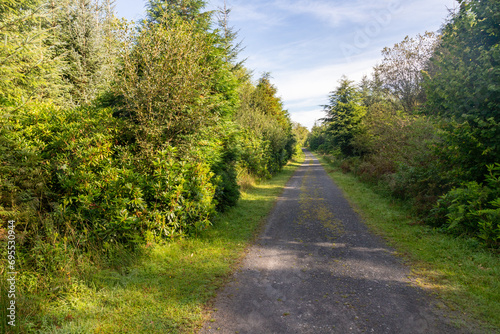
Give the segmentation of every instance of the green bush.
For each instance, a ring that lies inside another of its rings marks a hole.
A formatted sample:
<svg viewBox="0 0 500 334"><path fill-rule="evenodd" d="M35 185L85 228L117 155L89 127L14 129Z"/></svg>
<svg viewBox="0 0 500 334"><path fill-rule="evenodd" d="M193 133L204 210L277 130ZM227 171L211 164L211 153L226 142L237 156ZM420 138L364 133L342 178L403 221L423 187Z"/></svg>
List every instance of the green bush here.
<svg viewBox="0 0 500 334"><path fill-rule="evenodd" d="M498 246L500 238L500 164L488 166L489 173L486 176L486 185L479 184L475 181L466 183L461 187L453 189L441 197L432 211L431 223L442 228L450 233L458 235L466 235L478 238L490 246Z"/></svg>
<svg viewBox="0 0 500 334"><path fill-rule="evenodd" d="M240 169L245 169L252 174L261 178L266 178L281 170L292 156L294 151L295 140L292 131L292 125L287 111L282 109L283 105L280 99L276 95L277 89L269 81L269 76L264 74L256 87L248 81L244 82L240 88L240 94L241 104L234 116L235 123L239 125L241 130L241 160L239 164Z"/></svg>
<svg viewBox="0 0 500 334"><path fill-rule="evenodd" d="M176 159L175 148L158 152L145 179L144 194L148 206L145 214L150 230L159 237L174 237L180 234L192 233L206 228L211 224L209 219L215 212L215 187L212 183L213 174L208 165L201 163L190 163Z"/></svg>
<svg viewBox="0 0 500 334"><path fill-rule="evenodd" d="M149 157L135 156L133 146L123 147L118 144L121 140L122 121L112 117L112 109L85 108L62 110L49 106L21 111L10 124L10 130L1 132L4 139L1 152L5 162L0 169L2 184L1 193L2 215L15 220L29 233L35 234L42 223L37 217L50 214L56 225L56 232L64 236L73 237L81 247L91 243L113 243L134 244L142 241L147 230L153 231L158 236L171 237L205 228L209 223L209 218L214 212L215 204L214 200L215 188L212 182L213 174L206 163L191 163L180 161L175 149L170 147Z"/></svg>
<svg viewBox="0 0 500 334"><path fill-rule="evenodd" d="M217 211L223 212L228 208L236 205L237 202L240 197L240 193L239 186L237 182L237 163L240 158L240 153L236 141L232 141L230 142L226 141L222 151L222 155L219 161L211 166L211 169L215 176L213 181L216 187L214 197L216 204Z"/></svg>

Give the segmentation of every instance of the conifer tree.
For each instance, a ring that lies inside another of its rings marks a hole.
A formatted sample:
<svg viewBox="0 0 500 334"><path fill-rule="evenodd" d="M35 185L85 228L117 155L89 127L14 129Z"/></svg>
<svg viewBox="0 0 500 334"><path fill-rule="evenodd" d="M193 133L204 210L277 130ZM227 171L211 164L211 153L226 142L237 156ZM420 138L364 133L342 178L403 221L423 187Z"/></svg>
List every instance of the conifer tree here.
<svg viewBox="0 0 500 334"><path fill-rule="evenodd" d="M57 80L57 62L54 58L51 47L46 43L49 32L47 25L47 7L39 0L24 0L22 1L3 1L0 5L0 44L0 105L14 107L24 104L33 99L52 96L57 92L54 85Z"/></svg>
<svg viewBox="0 0 500 334"><path fill-rule="evenodd" d="M344 156L355 156L356 152L354 147L352 141L358 130L360 122L366 113L366 107L361 105L362 97L359 91L347 77L343 76L339 81L339 85L336 90L330 93L329 97L330 103L323 107L328 116L323 119L326 124L326 130L332 141L333 148L338 148Z"/></svg>
<svg viewBox="0 0 500 334"><path fill-rule="evenodd" d="M166 22L162 18L165 12L171 14L177 15L183 19L189 21L194 21L199 29L206 31L210 28L211 13L202 11L206 5L206 1L202 0L149 0L147 7L147 16L149 22L155 23Z"/></svg>
<svg viewBox="0 0 500 334"><path fill-rule="evenodd" d="M233 27L229 26L229 16L232 8L228 8L225 0L224 2L224 7L217 9L217 17L219 29L220 29L221 43L224 50L225 57L225 61L229 63L234 64L232 70L237 70L241 68L246 59L237 62L237 58L240 52L244 50L244 47L242 47L242 42L236 42L237 37L238 33Z"/></svg>
<svg viewBox="0 0 500 334"><path fill-rule="evenodd" d="M112 43L113 39L113 2L109 0L100 1L96 0L60 0L59 5L58 30L58 38L60 42L58 49L59 54L63 55L66 65L63 72L63 77L68 85L69 97L73 105L85 105L90 103L111 81L114 60Z"/></svg>

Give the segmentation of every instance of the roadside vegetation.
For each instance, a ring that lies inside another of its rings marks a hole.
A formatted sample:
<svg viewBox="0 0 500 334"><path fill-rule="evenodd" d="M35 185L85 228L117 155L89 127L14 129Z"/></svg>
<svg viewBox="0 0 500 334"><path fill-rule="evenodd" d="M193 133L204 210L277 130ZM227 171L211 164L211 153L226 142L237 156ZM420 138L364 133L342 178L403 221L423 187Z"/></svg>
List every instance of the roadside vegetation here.
<svg viewBox="0 0 500 334"><path fill-rule="evenodd" d="M356 84L344 76L329 96L329 103L323 107L327 117L314 126L308 139L308 146L328 160L333 177L364 215L367 223L410 259L421 284L439 293L450 306L486 324L492 332L500 327L499 263L500 231L500 87L500 28L499 22L500 4L495 1L460 1L459 7L444 24L439 34L429 33L406 38L398 44L383 49L381 63L373 69L373 75Z"/></svg>
<svg viewBox="0 0 500 334"><path fill-rule="evenodd" d="M136 23L116 18L111 0L15 0L0 3L0 226L1 332L148 332L183 331L198 324L203 307L217 285L216 277L224 277L269 209L284 174L275 181L266 181L283 170L305 138L304 127L291 122L269 74L265 73L256 82L237 56L241 46L228 21L230 9L222 8L213 12L204 11L205 2L200 0L148 1L146 20ZM16 327L7 325L6 305L15 299ZM17 272L15 298L8 296L8 272ZM15 232L15 252L8 259L7 246L11 232Z"/></svg>
<svg viewBox="0 0 500 334"><path fill-rule="evenodd" d="M339 86L329 94L329 104L324 107L326 117L312 129L307 143L312 150L333 155L344 172L351 172L364 181L375 186L383 193L408 203L422 222L445 234L473 239L497 255L500 244L500 85L500 47L499 3L495 1L472 1L461 1L459 9L449 17L440 34L428 33L411 38L407 37L400 43L382 51L383 61L374 69L372 78L365 77L358 85L344 76L339 82Z"/></svg>
<svg viewBox="0 0 500 334"><path fill-rule="evenodd" d="M455 312L455 324L463 329L477 330L479 325L487 333L496 333L500 325L500 279L500 257L474 238L454 236L422 223L407 202L382 195L375 185L367 183L352 173L343 173L340 161L335 159L330 155L319 155L319 159L337 185L341 188L353 207L357 210L371 230L381 236L411 265L413 282L436 295L446 308Z"/></svg>
<svg viewBox="0 0 500 334"><path fill-rule="evenodd" d="M195 237L178 238L173 241L151 242L141 245L133 252L125 250L113 257L110 264L103 265L79 263L81 270L86 270L85 274L72 278L71 285L55 291L43 291L36 306L28 300L20 307L23 315L21 333L36 331L47 333L194 333L207 319L207 305L214 297L217 289L224 284L255 237L285 184L303 160L303 156L298 154L296 160L289 163L273 178L246 186L237 205L212 218L212 227L201 232Z"/></svg>

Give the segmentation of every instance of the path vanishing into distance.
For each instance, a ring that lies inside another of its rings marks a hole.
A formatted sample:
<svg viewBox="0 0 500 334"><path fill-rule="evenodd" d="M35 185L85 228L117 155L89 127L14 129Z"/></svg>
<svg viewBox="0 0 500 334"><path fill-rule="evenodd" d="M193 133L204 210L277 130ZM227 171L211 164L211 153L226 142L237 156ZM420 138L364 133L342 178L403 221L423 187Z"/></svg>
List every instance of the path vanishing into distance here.
<svg viewBox="0 0 500 334"><path fill-rule="evenodd" d="M251 247L240 268L226 287L220 291L215 301L211 320L206 322L200 333L242 333L258 334L281 333L440 333L467 333L451 325L452 321L436 306L437 302L426 292L412 283L409 269L379 237L370 233L315 157L306 149L306 160L289 181L270 215L265 229L254 246Z"/></svg>

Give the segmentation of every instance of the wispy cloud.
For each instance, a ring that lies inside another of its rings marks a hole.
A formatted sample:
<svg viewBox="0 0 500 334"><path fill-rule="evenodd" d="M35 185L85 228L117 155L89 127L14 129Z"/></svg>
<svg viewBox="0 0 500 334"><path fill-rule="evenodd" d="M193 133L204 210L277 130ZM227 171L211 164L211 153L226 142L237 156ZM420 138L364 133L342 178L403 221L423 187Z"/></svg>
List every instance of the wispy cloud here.
<svg viewBox="0 0 500 334"><path fill-rule="evenodd" d="M378 59L374 57L372 53L366 53L356 58L355 60L348 64L341 62L305 69L293 69L277 73L274 76L276 84L282 97L287 101L294 101L313 97L315 98L321 96L325 99L329 92L335 89L342 75L346 75L352 80L359 81L365 75L370 74Z"/></svg>
<svg viewBox="0 0 500 334"><path fill-rule="evenodd" d="M377 10L386 6L387 1L372 2L364 1L334 1L302 0L291 1L277 0L275 2L276 7L281 10L290 12L296 14L311 15L334 27L339 26L344 23L355 22L357 23L366 21L372 11Z"/></svg>
<svg viewBox="0 0 500 334"><path fill-rule="evenodd" d="M292 119L295 122L299 123L304 126L305 126L310 129L311 129L315 122L319 123L319 119L323 118L325 117L325 113L319 108L316 109L308 111L296 112L291 113Z"/></svg>
<svg viewBox="0 0 500 334"><path fill-rule="evenodd" d="M286 13L281 13L273 8L268 8L273 6L272 5L264 4L258 2L240 1L234 1L231 5L231 21L237 24L244 24L251 23L255 30L264 30L284 24L287 18Z"/></svg>
<svg viewBox="0 0 500 334"><path fill-rule="evenodd" d="M248 59L246 64L258 76L265 71L271 72L279 92L291 114L294 121L298 121L309 127L313 125L314 119L323 117L321 105L327 102L328 93L336 88L338 79L344 74L352 80L359 81L364 74L370 74L373 67L381 58L380 50L385 46L391 46L400 41L407 35L414 35L429 30L437 30L447 15L446 7L453 8L456 0L382 0L378 1L358 0L227 0L228 6L232 8L230 23L240 30L246 49L240 56ZM212 1L212 8L222 5L223 0Z"/></svg>

